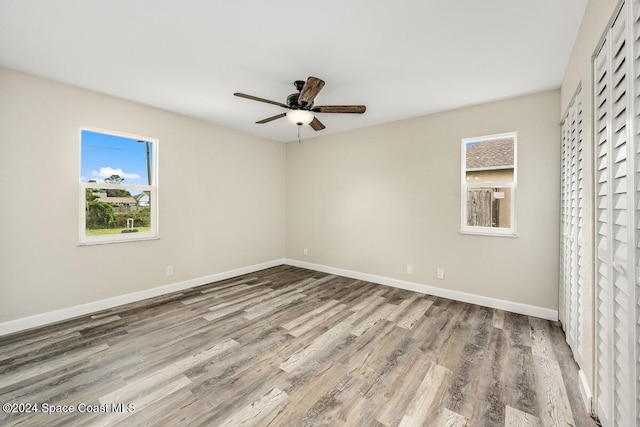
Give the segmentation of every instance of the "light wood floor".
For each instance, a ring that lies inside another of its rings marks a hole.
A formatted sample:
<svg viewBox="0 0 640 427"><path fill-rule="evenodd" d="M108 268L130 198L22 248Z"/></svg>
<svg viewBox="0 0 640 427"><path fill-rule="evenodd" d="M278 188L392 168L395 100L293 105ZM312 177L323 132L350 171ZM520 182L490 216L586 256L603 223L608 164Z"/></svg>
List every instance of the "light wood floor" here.
<svg viewBox="0 0 640 427"><path fill-rule="evenodd" d="M558 323L288 266L282 266L126 306L31 331L0 338L0 403L38 404L38 412L21 414L0 412L0 425L130 425L391 426L595 426L582 407L577 389L577 369ZM42 411L64 409L47 405L70 405L76 412L47 414ZM15 406L9 409L34 409Z"/></svg>

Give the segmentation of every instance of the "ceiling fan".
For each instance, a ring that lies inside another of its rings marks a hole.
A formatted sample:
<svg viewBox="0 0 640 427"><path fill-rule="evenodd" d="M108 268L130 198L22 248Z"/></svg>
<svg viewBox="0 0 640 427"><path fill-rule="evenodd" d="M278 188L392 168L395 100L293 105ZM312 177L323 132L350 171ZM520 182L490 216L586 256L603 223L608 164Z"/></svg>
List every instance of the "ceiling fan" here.
<svg viewBox="0 0 640 427"><path fill-rule="evenodd" d="M291 110L291 111L266 118L255 123L259 124L263 124L286 116L291 122L299 126L308 124L316 131L323 130L325 126L313 113L340 113L361 114L366 111L366 106L362 105L342 105L314 106L314 99L326 83L317 77L310 76L306 81L298 80L293 83L298 92L291 94L287 97L286 104L238 92L234 93L235 96L275 105Z"/></svg>

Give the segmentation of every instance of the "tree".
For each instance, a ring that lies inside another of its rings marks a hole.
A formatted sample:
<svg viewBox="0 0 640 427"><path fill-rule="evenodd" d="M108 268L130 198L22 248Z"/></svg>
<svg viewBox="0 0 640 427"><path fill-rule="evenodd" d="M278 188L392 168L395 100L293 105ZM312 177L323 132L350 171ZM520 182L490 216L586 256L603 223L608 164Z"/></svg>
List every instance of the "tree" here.
<svg viewBox="0 0 640 427"><path fill-rule="evenodd" d="M99 198L94 192L96 190L89 188L87 188L85 197L87 202L91 202L94 201Z"/></svg>
<svg viewBox="0 0 640 427"><path fill-rule="evenodd" d="M112 206L108 203L97 201L96 200L87 202L86 223L86 229L95 229L112 228L114 225L115 219Z"/></svg>
<svg viewBox="0 0 640 427"><path fill-rule="evenodd" d="M124 189L106 189L107 197L131 197L130 192ZM115 174L108 177L104 179L105 184L106 183L120 185L124 183L125 179L116 174Z"/></svg>
<svg viewBox="0 0 640 427"><path fill-rule="evenodd" d="M115 174L104 179L104 182L111 184L115 184L119 185L123 183L125 180L125 179L116 174Z"/></svg>

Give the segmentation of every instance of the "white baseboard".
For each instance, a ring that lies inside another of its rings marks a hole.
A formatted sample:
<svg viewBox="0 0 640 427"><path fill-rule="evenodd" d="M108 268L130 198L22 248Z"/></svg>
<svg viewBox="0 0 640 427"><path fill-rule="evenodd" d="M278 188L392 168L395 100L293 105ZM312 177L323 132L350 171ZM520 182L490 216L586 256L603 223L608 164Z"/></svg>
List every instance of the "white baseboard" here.
<svg viewBox="0 0 640 427"><path fill-rule="evenodd" d="M342 269L338 268L291 259L285 259L284 263L288 265L304 268L366 281L418 292L459 301L507 311L554 321L558 321L558 311L541 307L487 297L411 282Z"/></svg>
<svg viewBox="0 0 640 427"><path fill-rule="evenodd" d="M0 336L50 324L122 305L187 289L273 267L284 264L357 279L436 296L541 318L554 321L558 321L558 311L550 309L470 294L432 286L364 273L284 258L197 278L92 302L0 323Z"/></svg>
<svg viewBox="0 0 640 427"><path fill-rule="evenodd" d="M0 336L50 324L122 305L187 289L230 278L281 265L285 263L284 258L262 263L227 271L171 284L109 298L36 315L0 323Z"/></svg>
<svg viewBox="0 0 640 427"><path fill-rule="evenodd" d="M581 368L578 373L579 373L579 386L580 394L582 398L584 406L588 413L590 414L594 412L593 407L593 396L591 391L589 385L587 378L583 370Z"/></svg>

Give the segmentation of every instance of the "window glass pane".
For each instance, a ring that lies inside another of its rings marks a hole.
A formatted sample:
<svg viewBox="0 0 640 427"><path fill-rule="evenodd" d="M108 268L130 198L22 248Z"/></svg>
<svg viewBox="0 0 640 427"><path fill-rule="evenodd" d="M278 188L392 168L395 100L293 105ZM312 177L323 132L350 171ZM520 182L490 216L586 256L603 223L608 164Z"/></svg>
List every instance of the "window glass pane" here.
<svg viewBox="0 0 640 427"><path fill-rule="evenodd" d="M468 189L467 194L467 226L482 227L511 228L511 188L499 187L476 187Z"/></svg>
<svg viewBox="0 0 640 427"><path fill-rule="evenodd" d="M81 139L81 182L106 182L117 184L153 185L152 161L153 155L153 143L146 141L140 141L130 138L85 130L82 130Z"/></svg>
<svg viewBox="0 0 640 427"><path fill-rule="evenodd" d="M514 160L514 137L500 138L466 142L466 171L491 171L495 174L487 176L492 180L501 176L495 172L499 171L511 171L511 180L513 176Z"/></svg>
<svg viewBox="0 0 640 427"><path fill-rule="evenodd" d="M86 188L85 193L85 230L87 236L97 236L102 235L147 232L151 231L151 220L150 209L151 195L149 191L143 191L127 188L118 189L106 188Z"/></svg>

